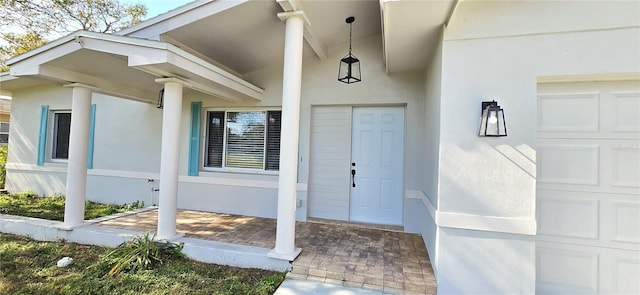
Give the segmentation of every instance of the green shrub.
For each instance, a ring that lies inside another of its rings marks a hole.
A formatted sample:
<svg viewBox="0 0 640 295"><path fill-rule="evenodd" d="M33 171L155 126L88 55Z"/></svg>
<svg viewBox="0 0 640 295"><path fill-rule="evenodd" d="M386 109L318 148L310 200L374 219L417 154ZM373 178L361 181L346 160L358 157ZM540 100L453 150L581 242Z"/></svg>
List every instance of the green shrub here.
<svg viewBox="0 0 640 295"><path fill-rule="evenodd" d="M8 147L9 146L5 145L4 146L0 146L0 189L4 189L5 185L6 171L6 167L7 157Z"/></svg>
<svg viewBox="0 0 640 295"><path fill-rule="evenodd" d="M111 267L107 275L112 277L123 271L133 271L139 269L148 269L158 264L162 264L167 259L178 257L185 257L182 251L183 247L183 243L176 244L165 240L155 240L155 235L151 236L148 234L136 237L133 239L122 243L104 256L102 261Z"/></svg>

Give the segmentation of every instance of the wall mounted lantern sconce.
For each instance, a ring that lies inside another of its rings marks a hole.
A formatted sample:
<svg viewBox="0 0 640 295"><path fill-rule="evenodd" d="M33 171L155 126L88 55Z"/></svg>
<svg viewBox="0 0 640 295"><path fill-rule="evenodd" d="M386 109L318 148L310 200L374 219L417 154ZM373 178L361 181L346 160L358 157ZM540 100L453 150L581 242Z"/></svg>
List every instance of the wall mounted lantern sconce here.
<svg viewBox="0 0 640 295"><path fill-rule="evenodd" d="M482 102L481 120L479 134L480 137L500 137L507 136L506 123L505 124L504 111L498 104L495 100L491 101L486 101Z"/></svg>
<svg viewBox="0 0 640 295"><path fill-rule="evenodd" d="M159 109L163 109L164 95L164 88L160 90L159 93L157 105L158 110Z"/></svg>
<svg viewBox="0 0 640 295"><path fill-rule="evenodd" d="M356 18L352 16L346 19L346 21L349 25L349 51L348 55L341 59L339 68L338 81L349 84L354 83L361 81L360 63L359 59L352 55L352 25Z"/></svg>

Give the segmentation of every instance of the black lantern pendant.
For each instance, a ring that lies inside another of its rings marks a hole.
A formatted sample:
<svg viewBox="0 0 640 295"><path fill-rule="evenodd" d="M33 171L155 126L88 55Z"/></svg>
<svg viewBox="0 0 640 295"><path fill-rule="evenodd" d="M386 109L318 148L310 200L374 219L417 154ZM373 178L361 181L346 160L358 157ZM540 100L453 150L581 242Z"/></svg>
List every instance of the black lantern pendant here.
<svg viewBox="0 0 640 295"><path fill-rule="evenodd" d="M164 88L162 88L159 92L157 106L158 109L163 109L164 105Z"/></svg>
<svg viewBox="0 0 640 295"><path fill-rule="evenodd" d="M481 123L480 124L479 136L484 137L500 137L507 136L506 124L503 110L498 104L495 100L490 102L486 101L482 103Z"/></svg>
<svg viewBox="0 0 640 295"><path fill-rule="evenodd" d="M360 63L359 59L352 55L352 48L351 44L352 36L352 24L355 20L355 17L351 16L346 19L346 23L348 23L350 27L349 44L349 51L348 55L341 59L339 68L338 81L340 81L349 84L361 81Z"/></svg>

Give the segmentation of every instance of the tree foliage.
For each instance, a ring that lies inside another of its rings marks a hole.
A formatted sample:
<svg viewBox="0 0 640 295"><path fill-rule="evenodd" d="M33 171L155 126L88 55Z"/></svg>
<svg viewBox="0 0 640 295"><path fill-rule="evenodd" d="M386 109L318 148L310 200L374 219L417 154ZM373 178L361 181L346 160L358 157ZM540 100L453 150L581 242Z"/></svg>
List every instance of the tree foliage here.
<svg viewBox="0 0 640 295"><path fill-rule="evenodd" d="M140 22L146 16L147 8L141 4L130 5L122 3L118 0L0 0L0 57L4 64L4 60L23 53L41 46L54 39L78 30L83 30L107 33L111 33L133 25Z"/></svg>

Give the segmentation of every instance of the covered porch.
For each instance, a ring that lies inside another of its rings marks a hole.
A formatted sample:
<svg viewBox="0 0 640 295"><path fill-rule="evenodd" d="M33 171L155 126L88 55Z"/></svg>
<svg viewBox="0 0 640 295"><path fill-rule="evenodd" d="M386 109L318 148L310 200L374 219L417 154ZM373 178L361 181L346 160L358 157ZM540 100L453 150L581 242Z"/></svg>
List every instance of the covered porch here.
<svg viewBox="0 0 640 295"><path fill-rule="evenodd" d="M311 220L307 222L296 222L296 244L304 250L292 263L289 278L320 281L334 284L378 290L395 294L436 294L436 279L422 237L415 234L403 233L399 227L381 226L353 223L340 223L323 220ZM268 249L272 249L275 244L276 220L273 219L236 215L184 210L179 210L177 216L177 231L188 238ZM97 226L107 228L114 228L139 232L156 233L158 210L150 210L100 222Z"/></svg>

